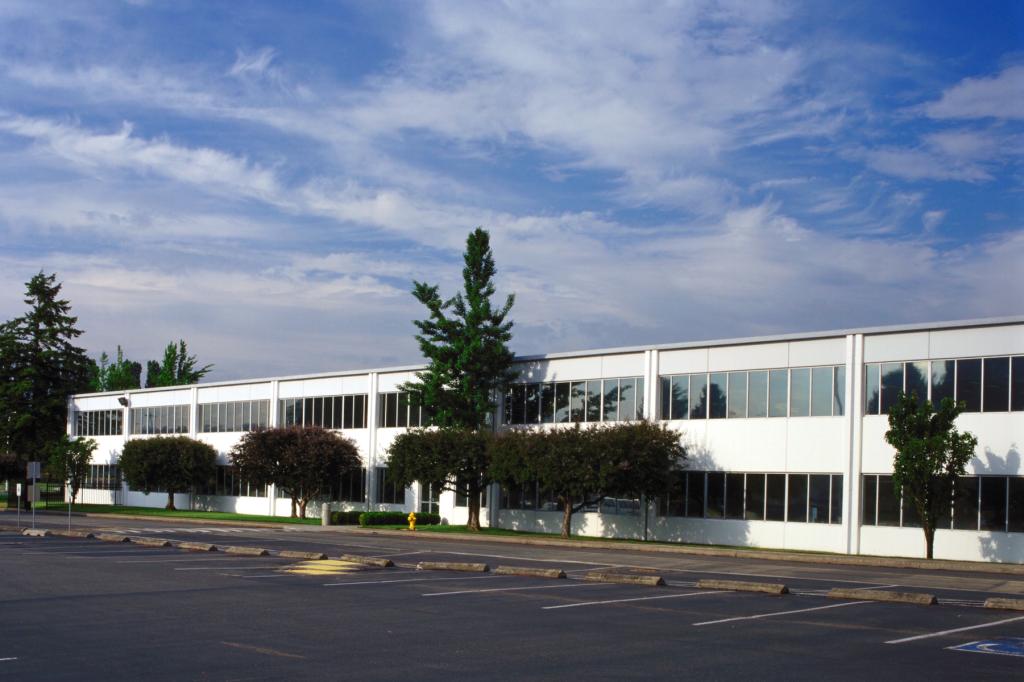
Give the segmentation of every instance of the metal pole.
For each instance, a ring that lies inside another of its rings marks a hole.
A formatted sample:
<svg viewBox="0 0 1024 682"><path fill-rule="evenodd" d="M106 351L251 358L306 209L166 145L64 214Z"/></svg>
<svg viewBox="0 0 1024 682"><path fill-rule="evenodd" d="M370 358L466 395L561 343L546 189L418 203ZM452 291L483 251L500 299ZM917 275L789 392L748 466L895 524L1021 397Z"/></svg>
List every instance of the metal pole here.
<svg viewBox="0 0 1024 682"><path fill-rule="evenodd" d="M70 533L71 527L71 507L72 503L71 490L72 487L71 484L69 464L68 462L67 476L67 480L65 492L68 502L68 530Z"/></svg>

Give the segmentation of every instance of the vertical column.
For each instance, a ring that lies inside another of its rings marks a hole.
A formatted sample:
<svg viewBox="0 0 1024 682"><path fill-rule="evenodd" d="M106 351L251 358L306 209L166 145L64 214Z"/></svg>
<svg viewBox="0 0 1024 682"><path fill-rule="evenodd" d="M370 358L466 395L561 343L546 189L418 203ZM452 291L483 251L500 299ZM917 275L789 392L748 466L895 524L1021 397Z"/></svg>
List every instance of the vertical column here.
<svg viewBox="0 0 1024 682"><path fill-rule="evenodd" d="M368 443L365 459L367 470L366 489L366 502L368 511L377 503L375 466L376 462L378 412L378 376L377 372L370 372L368 379L367 411Z"/></svg>
<svg viewBox="0 0 1024 682"><path fill-rule="evenodd" d="M649 421L655 421L658 417L658 397L659 365L660 359L658 350L650 350L645 352L645 388L644 411L643 417Z"/></svg>
<svg viewBox="0 0 1024 682"><path fill-rule="evenodd" d="M189 427L189 436L195 438L199 432L200 428L198 417L198 387L194 385L190 387L190 404Z"/></svg>
<svg viewBox="0 0 1024 682"><path fill-rule="evenodd" d="M862 452L862 432L863 418L864 338L862 334L847 335L846 372L847 378L844 396L846 411L844 422L844 438L848 448L848 464L845 471L843 513L847 535L846 540L846 553L851 554L860 554L860 533L861 517L859 513L861 492Z"/></svg>

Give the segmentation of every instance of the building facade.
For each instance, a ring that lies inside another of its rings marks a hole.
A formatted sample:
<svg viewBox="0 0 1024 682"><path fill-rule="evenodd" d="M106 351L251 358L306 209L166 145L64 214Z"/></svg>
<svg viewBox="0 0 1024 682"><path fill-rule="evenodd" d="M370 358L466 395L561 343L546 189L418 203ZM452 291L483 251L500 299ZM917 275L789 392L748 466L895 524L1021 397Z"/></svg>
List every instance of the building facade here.
<svg viewBox="0 0 1024 682"><path fill-rule="evenodd" d="M500 428L557 428L563 424L654 419L677 431L688 452L687 464L667 495L656 500L607 500L574 516L574 532L584 535L894 556L924 556L924 538L912 508L903 503L891 484L893 451L884 440L888 410L902 390L936 401L948 396L967 404L956 425L978 437L978 447L934 542L936 558L1024 562L1024 318L891 327L517 357L518 378L502 399L495 418ZM132 492L120 479L116 462L126 439L180 433L208 442L221 454L218 478L208 489L177 497L176 506L287 516L291 505L273 489L250 485L231 471L228 453L244 432L260 427L310 423L339 431L358 445L365 467L334 484L330 502L335 509L437 511L452 524L466 522L466 500L426 483L398 489L387 478L387 448L399 432L426 423L425 414L398 387L414 377L416 366L71 396L68 433L93 438L99 443L82 498L87 502L161 507L166 497ZM507 489L492 485L484 499L484 523L507 529L558 532L561 516L553 500L535 486Z"/></svg>

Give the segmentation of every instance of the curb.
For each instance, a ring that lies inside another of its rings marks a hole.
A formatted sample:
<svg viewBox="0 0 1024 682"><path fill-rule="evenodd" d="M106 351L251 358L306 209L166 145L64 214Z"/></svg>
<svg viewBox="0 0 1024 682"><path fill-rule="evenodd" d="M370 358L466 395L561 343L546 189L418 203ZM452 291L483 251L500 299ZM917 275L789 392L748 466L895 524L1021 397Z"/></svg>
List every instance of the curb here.
<svg viewBox="0 0 1024 682"><path fill-rule="evenodd" d="M130 538L126 535L109 533L100 533L95 535L96 539L107 542L116 542L120 543L129 542Z"/></svg>
<svg viewBox="0 0 1024 682"><path fill-rule="evenodd" d="M825 595L833 599L850 599L913 604L927 606L937 604L936 596L927 593L893 592L878 590L841 588L834 588Z"/></svg>
<svg viewBox="0 0 1024 682"><path fill-rule="evenodd" d="M292 558L310 560L325 560L328 558L326 553L318 552L311 552L292 550L281 550L276 553L276 556L284 558Z"/></svg>
<svg viewBox="0 0 1024 682"><path fill-rule="evenodd" d="M137 544L142 546L157 547L170 547L171 543L169 540L161 538L137 537L133 537L129 539L133 544Z"/></svg>
<svg viewBox="0 0 1024 682"><path fill-rule="evenodd" d="M537 568L513 566L498 566L493 571L494 574L557 579L566 579L566 574L562 569L550 568Z"/></svg>
<svg viewBox="0 0 1024 682"><path fill-rule="evenodd" d="M54 536L89 539L94 539L95 535L91 532L87 531L67 530L54 530L49 533Z"/></svg>
<svg viewBox="0 0 1024 682"><path fill-rule="evenodd" d="M665 581L661 576L651 575L639 575L595 571L584 574L583 581L608 583L653 586L661 586L665 585Z"/></svg>
<svg viewBox="0 0 1024 682"><path fill-rule="evenodd" d="M28 528L23 530L21 534L24 536L33 537L46 537L50 535L50 531L43 529L38 529Z"/></svg>
<svg viewBox="0 0 1024 682"><path fill-rule="evenodd" d="M465 572L489 572L489 566L484 563L437 562L419 562L417 565L417 570L445 570Z"/></svg>
<svg viewBox="0 0 1024 682"><path fill-rule="evenodd" d="M788 588L785 584L775 583L757 582L726 580L703 579L697 582L696 587L700 589L711 589L762 593L778 595L789 594Z"/></svg>
<svg viewBox="0 0 1024 682"><path fill-rule="evenodd" d="M340 560L372 566L385 568L394 567L395 565L392 559L368 557L357 555L343 554L338 557Z"/></svg>
<svg viewBox="0 0 1024 682"><path fill-rule="evenodd" d="M1024 599L1001 598L997 597L989 597L984 604L984 608L1002 609L1009 610L1024 611Z"/></svg>
<svg viewBox="0 0 1024 682"><path fill-rule="evenodd" d="M603 542L599 540L565 540L558 538L545 538L498 536L485 535L475 536L458 533L438 533L424 532L417 534L417 538L444 541L481 542L561 547L646 553L749 559L815 564L894 568L905 568L944 571L955 571L1017 575L1024 575L1024 564L989 563L936 559L931 560L853 555L835 555L751 549L732 549L633 542ZM383 529L361 529L353 527L337 526L328 528L341 533L380 535L392 537L409 537L408 532Z"/></svg>
<svg viewBox="0 0 1024 682"><path fill-rule="evenodd" d="M218 546L218 550L225 552L226 554L252 556L265 556L269 555L269 551L263 548L243 546Z"/></svg>
<svg viewBox="0 0 1024 682"><path fill-rule="evenodd" d="M217 551L217 546L209 543L205 543L186 541L180 541L173 545L179 549L194 551L201 551L208 552Z"/></svg>

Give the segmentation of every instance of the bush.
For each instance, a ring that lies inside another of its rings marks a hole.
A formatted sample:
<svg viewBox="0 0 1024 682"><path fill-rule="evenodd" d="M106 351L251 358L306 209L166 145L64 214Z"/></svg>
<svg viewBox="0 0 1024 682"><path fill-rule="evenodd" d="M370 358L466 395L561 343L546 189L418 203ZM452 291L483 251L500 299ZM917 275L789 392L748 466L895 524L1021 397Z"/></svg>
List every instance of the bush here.
<svg viewBox="0 0 1024 682"><path fill-rule="evenodd" d="M359 518L365 512L357 511L335 511L330 513L330 521L331 525L355 525L359 523Z"/></svg>
<svg viewBox="0 0 1024 682"><path fill-rule="evenodd" d="M408 523L408 513L404 512L362 512L358 518L360 526L387 525L402 525ZM417 525L436 525L441 523L440 515L435 513L424 513L416 512L416 519Z"/></svg>

